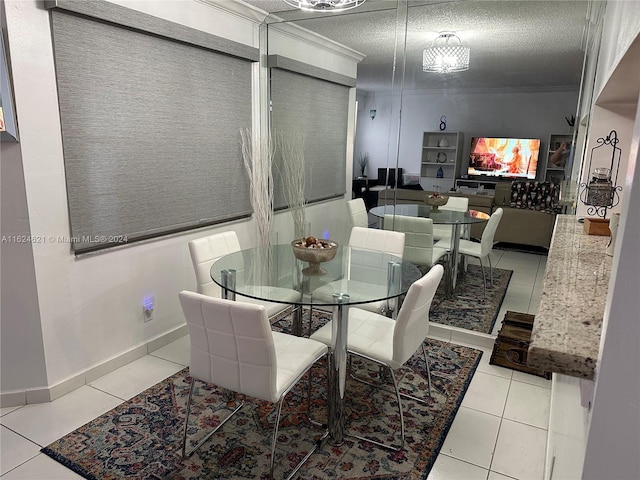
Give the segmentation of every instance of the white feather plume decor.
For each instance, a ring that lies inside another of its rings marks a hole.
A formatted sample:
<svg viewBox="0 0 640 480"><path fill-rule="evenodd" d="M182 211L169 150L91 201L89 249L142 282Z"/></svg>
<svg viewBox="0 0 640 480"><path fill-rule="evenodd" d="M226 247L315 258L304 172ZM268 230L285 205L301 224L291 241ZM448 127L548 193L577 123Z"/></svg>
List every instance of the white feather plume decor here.
<svg viewBox="0 0 640 480"><path fill-rule="evenodd" d="M275 151L270 136L256 146L249 128L240 128L244 164L250 183L250 201L252 206L257 227L258 243L263 246L268 246L270 242L270 235L273 212L273 201L274 197L272 168Z"/></svg>
<svg viewBox="0 0 640 480"><path fill-rule="evenodd" d="M285 198L292 214L294 226L294 238L300 238L305 235L304 228L306 221L306 208L307 202L305 196L305 158L304 154L305 138L303 134L292 132L280 132L276 133L276 147L280 150L282 160L281 165L277 165L278 170L282 178Z"/></svg>

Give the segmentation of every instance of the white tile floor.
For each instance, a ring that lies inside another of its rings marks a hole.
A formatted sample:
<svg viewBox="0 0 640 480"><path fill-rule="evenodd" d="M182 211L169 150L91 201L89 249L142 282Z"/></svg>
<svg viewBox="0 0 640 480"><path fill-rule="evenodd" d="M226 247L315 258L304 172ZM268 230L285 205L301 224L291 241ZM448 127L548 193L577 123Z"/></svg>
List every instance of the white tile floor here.
<svg viewBox="0 0 640 480"><path fill-rule="evenodd" d="M429 480L470 480L543 479L550 394L550 381L489 364L490 350L484 350L482 360L429 476ZM184 337L50 403L0 409L0 474L3 480L16 479L38 480L77 479L82 478L38 451L46 445L181 369L188 364L189 337ZM546 260L545 256L493 250L492 266L515 270L498 318L502 319L506 309L536 314Z"/></svg>

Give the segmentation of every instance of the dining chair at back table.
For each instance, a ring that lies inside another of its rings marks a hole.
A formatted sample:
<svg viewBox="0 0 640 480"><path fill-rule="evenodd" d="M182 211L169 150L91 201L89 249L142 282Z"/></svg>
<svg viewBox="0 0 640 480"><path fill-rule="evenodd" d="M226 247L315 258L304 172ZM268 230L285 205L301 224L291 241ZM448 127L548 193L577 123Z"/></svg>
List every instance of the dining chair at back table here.
<svg viewBox="0 0 640 480"><path fill-rule="evenodd" d="M499 208L492 213L482 234L480 243L464 239L460 240L458 251L459 255L465 255L477 258L480 262L483 279L483 300L486 300L486 292L487 284L484 264L482 259L487 259L490 272L490 281L493 285L493 271L491 263L490 254L493 248L495 234L503 213L503 209ZM435 247L445 248L450 244L450 240L440 240L435 245Z"/></svg>
<svg viewBox="0 0 640 480"><path fill-rule="evenodd" d="M347 201L347 207L349 214L351 225L351 227L359 227L368 228L369 225L368 216L365 204L362 198L358 198Z"/></svg>
<svg viewBox="0 0 640 480"><path fill-rule="evenodd" d="M439 208L441 210L449 210L463 212L467 212L469 209L469 199L465 197L461 197L449 196L447 203ZM449 239L451 236L451 230L450 226L444 225L434 225L433 230L434 239L437 241L443 239Z"/></svg>
<svg viewBox="0 0 640 480"><path fill-rule="evenodd" d="M448 249L442 248L434 248L433 220L429 218L419 217L412 217L400 215L389 215L385 215L383 225L385 230L397 231L405 234L405 243L403 259L418 265L426 266L430 268L442 258L448 256Z"/></svg>

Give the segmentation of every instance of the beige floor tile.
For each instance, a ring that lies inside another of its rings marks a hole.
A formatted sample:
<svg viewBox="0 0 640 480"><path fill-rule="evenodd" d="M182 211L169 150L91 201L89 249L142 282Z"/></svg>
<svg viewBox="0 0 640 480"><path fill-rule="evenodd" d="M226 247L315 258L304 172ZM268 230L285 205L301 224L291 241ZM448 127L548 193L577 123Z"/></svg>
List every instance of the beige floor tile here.
<svg viewBox="0 0 640 480"><path fill-rule="evenodd" d="M549 420L550 389L543 387L520 382L513 380L512 379L507 398L503 418L523 423L537 427L547 429Z"/></svg>
<svg viewBox="0 0 640 480"><path fill-rule="evenodd" d="M486 480L488 471L485 469L457 459L441 454L437 458L426 480Z"/></svg>
<svg viewBox="0 0 640 480"><path fill-rule="evenodd" d="M510 379L481 372L476 372L462 402L462 406L470 408L497 416L502 416L509 391Z"/></svg>
<svg viewBox="0 0 640 480"><path fill-rule="evenodd" d="M501 419L495 416L465 407L460 407L455 419L442 447L441 453L486 469L490 467L495 443Z"/></svg>
<svg viewBox="0 0 640 480"><path fill-rule="evenodd" d="M503 419L501 425L490 470L521 480L542 480L544 472L546 437L546 430L505 419Z"/></svg>

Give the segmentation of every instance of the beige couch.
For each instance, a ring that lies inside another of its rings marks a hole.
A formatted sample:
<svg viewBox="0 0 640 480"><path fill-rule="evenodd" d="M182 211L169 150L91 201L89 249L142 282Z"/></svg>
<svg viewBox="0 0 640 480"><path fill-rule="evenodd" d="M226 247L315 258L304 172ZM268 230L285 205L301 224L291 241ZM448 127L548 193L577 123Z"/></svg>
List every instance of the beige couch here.
<svg viewBox="0 0 640 480"><path fill-rule="evenodd" d="M455 192L447 192L446 195L455 196L461 196L469 198L469 209L478 210L490 214L498 207L503 208L503 216L496 232L494 241L538 247L549 248L556 215L535 210L511 207L511 181L496 185L495 196L466 194ZM396 191L389 189L378 192L378 205L395 203L423 203L425 195L431 193L422 190L396 189ZM471 237L479 239L486 224L472 225Z"/></svg>

